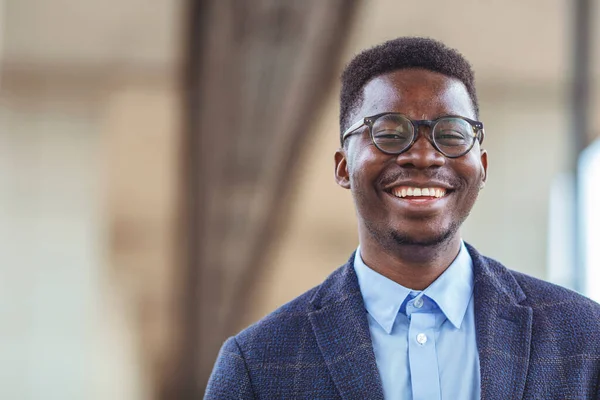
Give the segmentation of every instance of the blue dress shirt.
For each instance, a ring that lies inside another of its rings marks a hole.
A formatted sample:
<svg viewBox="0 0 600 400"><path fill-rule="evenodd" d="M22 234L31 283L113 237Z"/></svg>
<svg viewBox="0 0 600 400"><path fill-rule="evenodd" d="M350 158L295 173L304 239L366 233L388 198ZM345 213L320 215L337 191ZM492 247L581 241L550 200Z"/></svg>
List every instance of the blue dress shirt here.
<svg viewBox="0 0 600 400"><path fill-rule="evenodd" d="M463 242L458 256L442 275L423 291L415 291L404 287L376 272L364 264L358 248L355 259L354 266L367 312L370 332L385 399L392 400L480 399L480 369L475 330L473 295L473 267L472 260Z"/></svg>

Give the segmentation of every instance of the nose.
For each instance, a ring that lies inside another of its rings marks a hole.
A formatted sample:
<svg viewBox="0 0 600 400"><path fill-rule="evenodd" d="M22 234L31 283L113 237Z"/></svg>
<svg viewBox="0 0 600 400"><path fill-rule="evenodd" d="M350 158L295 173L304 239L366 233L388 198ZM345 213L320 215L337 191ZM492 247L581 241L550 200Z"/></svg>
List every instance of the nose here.
<svg viewBox="0 0 600 400"><path fill-rule="evenodd" d="M435 148L427 136L420 131L414 144L406 151L398 155L396 160L397 164L403 167L420 169L435 168L443 166L446 161L446 157Z"/></svg>

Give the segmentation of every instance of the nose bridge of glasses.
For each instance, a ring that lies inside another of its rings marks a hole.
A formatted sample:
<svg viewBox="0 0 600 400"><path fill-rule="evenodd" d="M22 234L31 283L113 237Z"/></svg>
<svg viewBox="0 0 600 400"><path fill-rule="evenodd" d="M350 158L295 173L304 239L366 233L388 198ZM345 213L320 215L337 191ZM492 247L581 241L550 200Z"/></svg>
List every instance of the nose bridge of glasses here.
<svg viewBox="0 0 600 400"><path fill-rule="evenodd" d="M436 121L428 120L411 120L416 132L418 132L421 127L425 127L429 128L428 131L431 131Z"/></svg>
<svg viewBox="0 0 600 400"><path fill-rule="evenodd" d="M445 156L434 143L432 131L433 125L432 121L413 121L414 131L413 140L402 153L398 154L397 158L397 162L403 165L410 164L416 167L422 168L426 168L434 166L441 166L444 162Z"/></svg>
<svg viewBox="0 0 600 400"><path fill-rule="evenodd" d="M411 120L414 130L414 134L413 147L422 137L435 149L433 142L433 128L436 121L428 120Z"/></svg>

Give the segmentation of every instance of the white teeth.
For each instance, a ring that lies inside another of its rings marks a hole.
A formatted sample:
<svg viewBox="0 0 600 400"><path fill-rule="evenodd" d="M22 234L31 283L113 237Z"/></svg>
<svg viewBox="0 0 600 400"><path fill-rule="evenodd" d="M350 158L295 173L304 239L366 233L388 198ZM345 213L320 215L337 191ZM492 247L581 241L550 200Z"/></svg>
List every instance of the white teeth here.
<svg viewBox="0 0 600 400"><path fill-rule="evenodd" d="M442 188L423 188L401 187L396 187L392 189L392 193L397 197L403 198L409 196L424 196L440 198L445 196L446 190Z"/></svg>

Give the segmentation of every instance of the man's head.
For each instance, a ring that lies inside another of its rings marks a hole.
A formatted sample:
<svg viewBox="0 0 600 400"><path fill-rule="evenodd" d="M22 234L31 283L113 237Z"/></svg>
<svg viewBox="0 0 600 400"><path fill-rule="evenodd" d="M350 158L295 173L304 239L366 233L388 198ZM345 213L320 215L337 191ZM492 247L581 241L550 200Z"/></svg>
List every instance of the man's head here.
<svg viewBox="0 0 600 400"><path fill-rule="evenodd" d="M337 183L352 191L358 217L361 245L368 241L392 251L396 246L405 244L423 246L442 244L458 238L458 229L469 213L486 178L487 154L480 147L478 130L473 127L470 151L460 157L449 158L433 145L455 132L435 127L438 141L432 137L432 126L421 126L413 130L414 140L409 148L399 154L387 154L375 145L370 127L363 125L347 136L335 156ZM384 113L399 113L413 120L435 120L441 117L458 116L474 121L478 119L478 108L472 72L468 62L457 52L432 39L400 38L365 51L352 60L342 75L341 109L340 118L342 134L357 121L362 122L364 118ZM384 131L385 141L393 137ZM465 120L464 126L471 127ZM406 126L411 129L410 121Z"/></svg>
<svg viewBox="0 0 600 400"><path fill-rule="evenodd" d="M464 84L473 105L475 117L479 116L479 107L476 92L473 72L470 64L461 54L439 42L429 38L409 37L401 37L383 43L360 53L346 66L341 78L342 85L340 95L340 136L353 122L353 118L363 99L363 89L366 83L377 76L400 69L415 68L421 68L458 79Z"/></svg>

